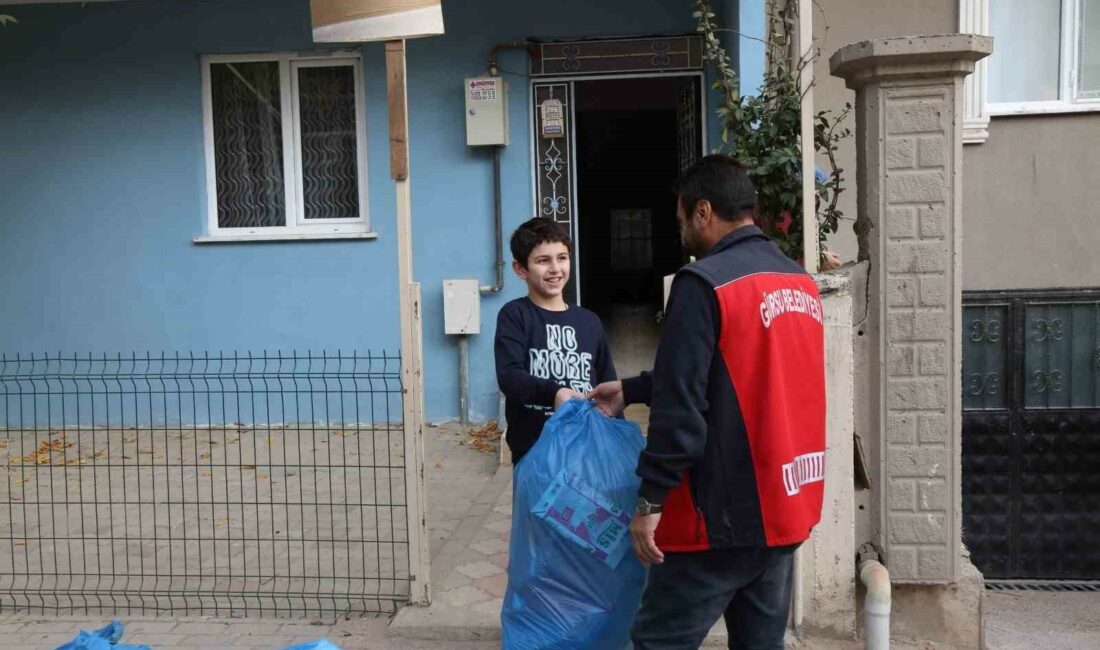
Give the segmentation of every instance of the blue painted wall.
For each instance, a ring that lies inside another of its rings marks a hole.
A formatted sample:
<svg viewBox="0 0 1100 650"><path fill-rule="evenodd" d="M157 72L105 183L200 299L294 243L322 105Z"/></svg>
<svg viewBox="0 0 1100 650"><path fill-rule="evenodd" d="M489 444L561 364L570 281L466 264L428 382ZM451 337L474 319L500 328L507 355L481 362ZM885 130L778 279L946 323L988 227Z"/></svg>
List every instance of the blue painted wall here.
<svg viewBox="0 0 1100 650"><path fill-rule="evenodd" d="M211 53L311 50L308 0L227 0L223 2L131 2L8 7L21 22L0 32L0 287L0 352L97 352L398 349L394 194L388 175L384 62L380 44L363 47L369 147L370 215L379 240L195 245L191 238L204 234L206 207L199 55ZM428 418L438 420L457 415L457 361L454 342L442 333L442 279L475 276L487 283L493 273L490 152L465 146L462 78L481 74L491 44L526 37L577 37L690 32L695 28L688 0L566 0L542 5L512 0L444 3L447 36L409 43L415 269L423 285ZM503 205L507 232L532 215L526 64L521 53L507 53L501 64L511 85L512 144L503 155ZM491 348L496 310L525 287L511 276L502 295L483 300L483 333L471 342L471 398L475 417L496 417L497 398Z"/></svg>

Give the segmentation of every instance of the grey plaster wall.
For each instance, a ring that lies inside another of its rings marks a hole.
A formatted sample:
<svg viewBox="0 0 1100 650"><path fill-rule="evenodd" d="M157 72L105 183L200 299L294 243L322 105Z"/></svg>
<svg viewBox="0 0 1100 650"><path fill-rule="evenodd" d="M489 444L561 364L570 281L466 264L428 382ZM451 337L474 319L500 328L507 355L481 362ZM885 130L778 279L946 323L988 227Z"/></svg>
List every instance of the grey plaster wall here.
<svg viewBox="0 0 1100 650"><path fill-rule="evenodd" d="M963 288L967 290L1100 286L1100 125L1100 112L1088 114L992 118L986 143L964 146L963 177Z"/></svg>

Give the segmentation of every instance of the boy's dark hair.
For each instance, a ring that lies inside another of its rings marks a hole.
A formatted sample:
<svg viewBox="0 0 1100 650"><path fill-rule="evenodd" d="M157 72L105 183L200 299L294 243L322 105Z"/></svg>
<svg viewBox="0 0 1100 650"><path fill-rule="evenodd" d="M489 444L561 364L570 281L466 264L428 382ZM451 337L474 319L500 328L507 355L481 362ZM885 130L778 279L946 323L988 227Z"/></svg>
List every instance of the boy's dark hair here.
<svg viewBox="0 0 1100 650"><path fill-rule="evenodd" d="M716 214L725 221L734 221L742 214L753 211L757 202L756 190L745 169L728 156L716 154L701 158L684 171L676 181L673 188L685 212L690 215L699 200L707 200Z"/></svg>
<svg viewBox="0 0 1100 650"><path fill-rule="evenodd" d="M563 243L571 252L572 248L568 230L565 226L547 218L537 217L522 224L512 235L510 241L510 248L514 259L526 269L531 252L539 245L545 243Z"/></svg>

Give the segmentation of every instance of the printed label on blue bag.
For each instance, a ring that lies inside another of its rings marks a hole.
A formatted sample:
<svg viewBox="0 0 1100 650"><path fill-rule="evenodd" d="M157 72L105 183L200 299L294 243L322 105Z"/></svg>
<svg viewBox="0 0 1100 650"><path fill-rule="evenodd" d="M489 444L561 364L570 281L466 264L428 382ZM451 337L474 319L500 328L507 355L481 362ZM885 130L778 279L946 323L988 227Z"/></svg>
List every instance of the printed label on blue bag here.
<svg viewBox="0 0 1100 650"><path fill-rule="evenodd" d="M615 569L630 546L629 529L630 519L627 513L579 479L562 471L545 491L532 512L535 516L544 520L567 539L573 542L610 567Z"/></svg>

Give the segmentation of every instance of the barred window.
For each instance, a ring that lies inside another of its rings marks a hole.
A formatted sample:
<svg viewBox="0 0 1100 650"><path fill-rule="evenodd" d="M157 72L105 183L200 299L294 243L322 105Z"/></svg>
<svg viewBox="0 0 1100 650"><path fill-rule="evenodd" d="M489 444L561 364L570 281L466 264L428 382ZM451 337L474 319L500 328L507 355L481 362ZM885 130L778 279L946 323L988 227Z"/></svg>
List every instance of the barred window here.
<svg viewBox="0 0 1100 650"><path fill-rule="evenodd" d="M306 238L370 235L366 206L366 155L361 61L356 53L308 58L293 54L209 56L204 58L204 110L208 195L208 236L199 240Z"/></svg>

